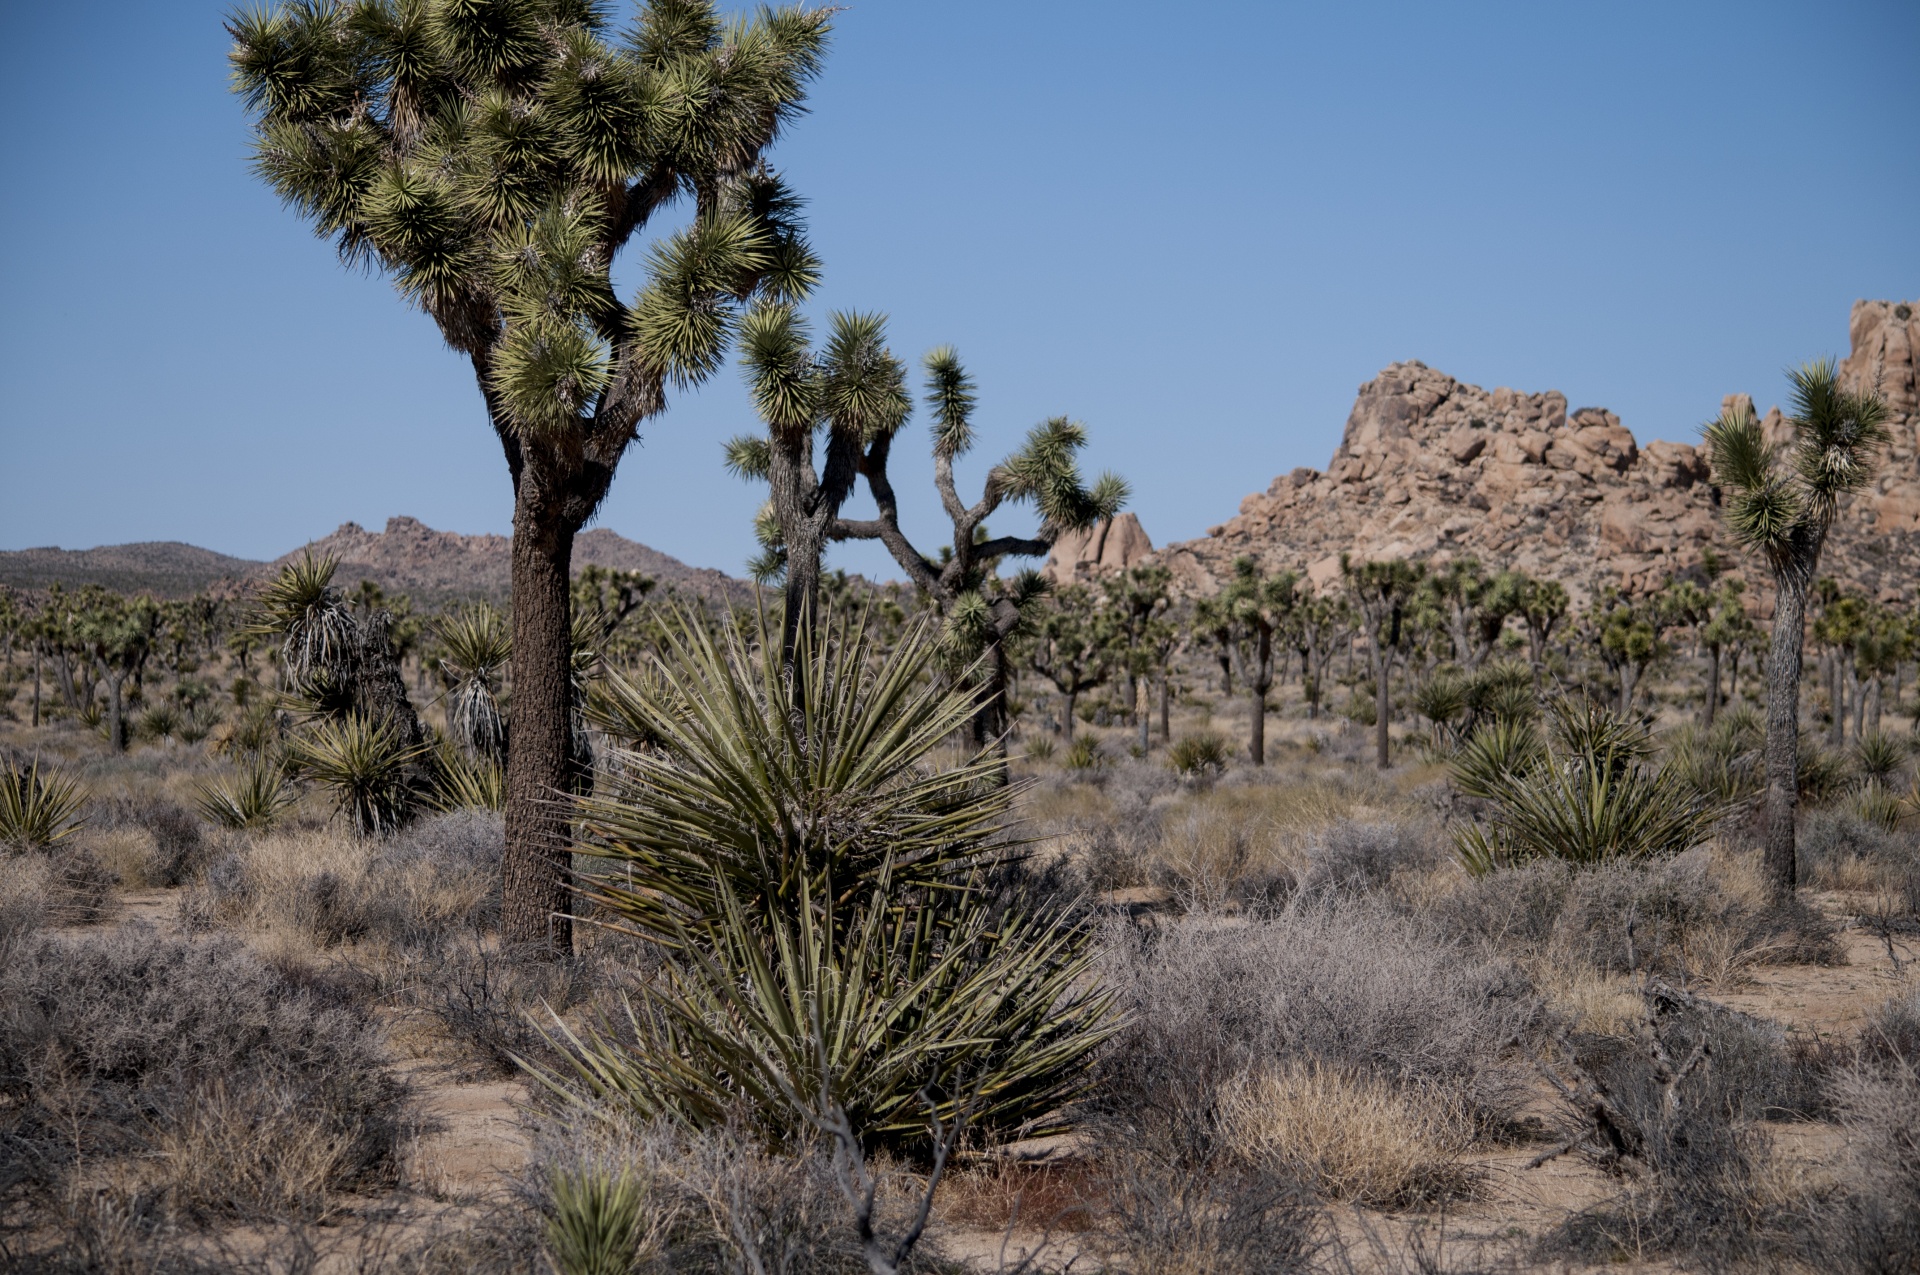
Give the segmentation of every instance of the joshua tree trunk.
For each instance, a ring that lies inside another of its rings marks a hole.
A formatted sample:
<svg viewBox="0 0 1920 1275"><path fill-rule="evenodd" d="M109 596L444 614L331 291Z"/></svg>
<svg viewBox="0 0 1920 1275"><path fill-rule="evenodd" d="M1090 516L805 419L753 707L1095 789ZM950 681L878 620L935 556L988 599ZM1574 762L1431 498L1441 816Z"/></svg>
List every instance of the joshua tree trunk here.
<svg viewBox="0 0 1920 1275"><path fill-rule="evenodd" d="M1391 660L1388 651L1375 642L1376 721L1375 725L1377 760L1378 768L1384 770L1390 767Z"/></svg>
<svg viewBox="0 0 1920 1275"><path fill-rule="evenodd" d="M1138 681L1137 698L1137 731L1139 748L1144 757L1150 750L1150 735L1152 716L1150 705L1151 688L1148 677L1143 675Z"/></svg>
<svg viewBox="0 0 1920 1275"><path fill-rule="evenodd" d="M571 952L570 839L564 798L571 788L571 626L569 578L574 529L555 498L533 474L523 472L518 486L511 553L513 721L507 768L506 857L503 866L503 936L508 943L541 945L558 954Z"/></svg>
<svg viewBox="0 0 1920 1275"><path fill-rule="evenodd" d="M1073 738L1078 690L1062 690L1065 711L1063 715L1061 732L1064 742L1071 746Z"/></svg>
<svg viewBox="0 0 1920 1275"><path fill-rule="evenodd" d="M1249 693L1249 712L1250 716L1249 753L1253 766L1264 766L1265 706L1266 688L1256 682L1250 682L1248 687Z"/></svg>
<svg viewBox="0 0 1920 1275"><path fill-rule="evenodd" d="M41 705L42 689L41 650L37 642L34 648L32 708L32 725L37 729L41 723Z"/></svg>
<svg viewBox="0 0 1920 1275"><path fill-rule="evenodd" d="M1790 898L1797 884L1796 831L1798 760L1798 690L1802 671L1805 586L1792 579L1779 582L1767 669L1766 764L1766 814L1764 869L1770 886L1778 898Z"/></svg>
<svg viewBox="0 0 1920 1275"><path fill-rule="evenodd" d="M110 746L115 752L125 752L128 748L128 736L125 719L123 689L127 674L123 672L117 673L103 666L102 675L109 691L108 735Z"/></svg>
<svg viewBox="0 0 1920 1275"><path fill-rule="evenodd" d="M1708 649L1708 691L1705 705L1704 725L1710 729L1714 724L1720 695L1720 675L1721 653L1719 645L1711 645Z"/></svg>
<svg viewBox="0 0 1920 1275"><path fill-rule="evenodd" d="M1618 712L1623 719L1631 714L1635 679L1635 669L1630 660L1621 664L1619 677L1620 689Z"/></svg>
<svg viewBox="0 0 1920 1275"><path fill-rule="evenodd" d="M1865 699L1866 729L1876 733L1881 729L1883 686L1883 677L1877 671L1869 682Z"/></svg>
<svg viewBox="0 0 1920 1275"><path fill-rule="evenodd" d="M1159 705L1160 733L1163 744L1170 743L1170 693L1168 676L1163 671L1159 684Z"/></svg>
<svg viewBox="0 0 1920 1275"><path fill-rule="evenodd" d="M1837 648L1828 657L1828 677L1831 720L1829 730L1830 746L1837 751L1845 745L1845 695L1841 656Z"/></svg>

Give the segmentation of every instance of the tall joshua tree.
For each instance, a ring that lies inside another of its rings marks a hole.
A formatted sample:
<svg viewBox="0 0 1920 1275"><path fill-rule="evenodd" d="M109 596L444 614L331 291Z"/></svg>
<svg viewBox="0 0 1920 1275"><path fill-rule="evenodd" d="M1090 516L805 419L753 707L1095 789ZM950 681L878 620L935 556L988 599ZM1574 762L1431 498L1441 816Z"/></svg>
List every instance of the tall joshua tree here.
<svg viewBox="0 0 1920 1275"><path fill-rule="evenodd" d="M824 52L831 9L763 9L751 20L726 25L704 0L654 0L618 35L600 6L581 0L301 0L230 19L236 87L255 115L256 169L338 249L345 263L388 272L405 298L433 318L449 346L469 359L514 486L512 673L515 718L508 758L503 927L507 940L570 947L567 819L553 797L572 788L569 574L574 536L600 504L641 423L665 410L668 389L698 384L720 365L742 305L757 297L797 299L817 273L797 223L797 202L763 158L783 126L797 114ZM638 295L623 301L610 279L614 262L683 196L694 205L690 225L653 243Z"/></svg>
<svg viewBox="0 0 1920 1275"><path fill-rule="evenodd" d="M791 668L799 629L812 615L817 602L825 544L840 511L856 484L863 449L872 439L899 429L913 407L905 385L905 368L886 348L883 317L869 314L834 313L826 346L816 354L810 347L807 325L790 304L757 306L742 326L742 353L756 406L768 433L735 437L726 444L727 466L741 476L768 482L771 496L757 528L764 550L752 567L757 579L784 579L783 652ZM816 465L816 438L824 425L828 435L822 463Z"/></svg>
<svg viewBox="0 0 1920 1275"><path fill-rule="evenodd" d="M1426 573L1425 565L1398 559L1353 563L1343 554L1341 564L1368 640L1376 697L1376 750L1378 767L1383 770L1390 766L1390 727L1392 703L1390 679L1394 658L1408 637L1407 611Z"/></svg>
<svg viewBox="0 0 1920 1275"><path fill-rule="evenodd" d="M1286 630L1298 599L1299 576L1288 570L1269 577L1252 556L1242 556L1233 563L1233 576L1220 595L1234 632L1233 653L1249 703L1249 756L1253 765L1264 766L1266 699L1275 678L1276 637L1284 646Z"/></svg>
<svg viewBox="0 0 1920 1275"><path fill-rule="evenodd" d="M1047 591L1044 580L1034 571L1022 571L1009 582L998 579L995 568L1003 557L1044 557L1062 532L1081 529L1115 515L1128 497L1127 483L1116 475L1104 474L1090 487L1083 482L1076 458L1088 439L1084 425L1054 416L1031 430L1020 448L988 471L980 499L969 506L958 494L952 464L972 448L975 385L951 347L939 347L925 356L926 400L933 412L932 439L936 489L952 526L953 541L938 561L911 544L899 525L898 501L887 472L892 442L904 417L874 432L861 453L859 467L877 506L876 519L834 521L829 539L879 539L905 573L946 616L950 649L959 656L983 660L984 676L972 729L975 743L1004 749L1007 643L1030 621L1029 606ZM1041 524L1030 537L986 535L985 520L1008 502L1035 504L1041 516Z"/></svg>
<svg viewBox="0 0 1920 1275"><path fill-rule="evenodd" d="M1885 403L1876 395L1843 389L1832 360L1821 360L1790 373L1791 439L1781 448L1769 444L1750 408L1731 409L1705 428L1715 478L1725 492L1724 518L1733 537L1764 561L1775 583L1776 598L1767 665L1765 871L1776 894L1790 897L1797 884L1795 821L1797 809L1798 711L1807 600L1829 529L1840 511L1841 498L1868 485L1887 437Z"/></svg>

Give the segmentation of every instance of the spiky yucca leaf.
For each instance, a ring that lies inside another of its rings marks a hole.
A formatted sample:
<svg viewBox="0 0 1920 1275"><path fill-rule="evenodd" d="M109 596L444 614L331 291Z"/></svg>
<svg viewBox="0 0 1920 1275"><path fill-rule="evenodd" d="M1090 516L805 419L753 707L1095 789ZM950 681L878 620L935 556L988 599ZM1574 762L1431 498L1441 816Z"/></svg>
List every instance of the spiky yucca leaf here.
<svg viewBox="0 0 1920 1275"><path fill-rule="evenodd" d="M597 1164L555 1168L548 1181L551 1210L545 1226L546 1246L558 1275L632 1275L646 1254L652 1229L646 1211L650 1202L647 1180L629 1164L616 1169Z"/></svg>
<svg viewBox="0 0 1920 1275"><path fill-rule="evenodd" d="M507 739L506 719L499 702L499 678L511 655L511 638L504 616L491 605L477 604L439 619L433 630L444 652L440 663L447 682L447 720L453 739L470 757L498 764L504 761Z"/></svg>
<svg viewBox="0 0 1920 1275"><path fill-rule="evenodd" d="M82 824L81 814L88 799L77 782L56 769L43 769L37 756L31 762L0 765L0 846L40 850L51 848L73 834Z"/></svg>
<svg viewBox="0 0 1920 1275"><path fill-rule="evenodd" d="M391 722L355 712L313 723L293 743L288 756L292 770L331 791L338 812L347 816L358 834L369 837L394 830L409 817L414 802L412 767L426 746L408 746Z"/></svg>
<svg viewBox="0 0 1920 1275"><path fill-rule="evenodd" d="M1648 764L1651 743L1644 728L1592 705L1561 701L1553 706L1551 744L1531 761L1489 758L1489 764L1456 765L1457 781L1493 805L1487 820L1456 829L1456 849L1464 866L1476 873L1537 858L1551 858L1582 865L1676 854L1702 841L1727 807L1698 793L1672 768Z"/></svg>
<svg viewBox="0 0 1920 1275"><path fill-rule="evenodd" d="M504 765L487 757L468 755L444 739L433 752L432 786L425 799L430 808L444 812L462 809L504 810L507 801Z"/></svg>
<svg viewBox="0 0 1920 1275"><path fill-rule="evenodd" d="M331 555L317 558L308 553L285 568L256 595L254 617L245 632L280 641L281 656L289 672L298 680L337 675L352 657L354 622L339 591L331 583L339 560Z"/></svg>
<svg viewBox="0 0 1920 1275"><path fill-rule="evenodd" d="M709 878L719 914L680 932L674 956L619 1031L609 1023L576 1035L556 1019L553 1040L571 1063L571 1078L532 1068L556 1092L574 1099L618 1099L648 1117L667 1117L699 1126L723 1123L746 1102L771 1133L807 1137L811 1113L823 1092L840 1105L866 1139L909 1146L926 1137L926 1113L917 1095L931 1091L945 1120L965 1104L970 1128L991 1136L1029 1136L1058 1130L1063 1111L1087 1084L1086 1058L1118 1028L1110 992L1090 985L1093 933L1055 916L1000 914L978 887L896 896L882 872L882 889L842 904L805 892L792 909L770 914L741 900L724 874Z"/></svg>
<svg viewBox="0 0 1920 1275"><path fill-rule="evenodd" d="M237 776L209 781L196 786L195 806L210 823L236 830L263 831L270 829L282 813L298 798L290 787L284 763L257 754L243 765Z"/></svg>
<svg viewBox="0 0 1920 1275"><path fill-rule="evenodd" d="M585 888L596 902L664 942L676 940L675 920L716 915L721 904L710 883L717 872L755 906L789 906L803 889L840 895L872 889L883 864L891 862L895 888L914 889L951 883L1010 852L1001 832L1015 793L993 785L996 764L984 757L941 771L929 759L971 716L971 701L923 676L935 644L933 625L923 620L883 653L864 619L828 622L804 641L798 700L782 664L778 634L714 633L684 614L667 628L661 656L638 675L610 671L588 707L591 719L630 747L614 756L604 793L580 802L581 852L608 860L611 871L586 876Z"/></svg>

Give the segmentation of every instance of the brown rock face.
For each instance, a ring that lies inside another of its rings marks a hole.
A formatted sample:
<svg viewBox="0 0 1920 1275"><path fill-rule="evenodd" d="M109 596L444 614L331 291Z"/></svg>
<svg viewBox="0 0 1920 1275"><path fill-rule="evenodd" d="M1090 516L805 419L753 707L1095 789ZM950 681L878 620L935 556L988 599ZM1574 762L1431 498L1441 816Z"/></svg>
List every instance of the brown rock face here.
<svg viewBox="0 0 1920 1275"><path fill-rule="evenodd" d="M1083 532L1067 532L1057 540L1042 571L1045 577L1058 584L1089 579L1128 568L1144 560L1154 548L1135 514L1128 512L1100 523Z"/></svg>
<svg viewBox="0 0 1920 1275"><path fill-rule="evenodd" d="M1470 553L1485 563L1560 581L1582 601L1607 584L1646 590L1697 562L1709 545L1737 562L1718 525L1718 496L1705 455L1689 444L1659 441L1640 446L1615 413L1595 406L1572 410L1558 391L1529 394L1503 387L1488 391L1414 361L1391 365L1359 390L1340 445L1323 473L1298 469L1242 500L1239 514L1201 539L1169 545L1157 555L1191 593L1217 590L1235 557L1251 553L1270 566L1301 570L1322 587L1337 581L1343 551L1359 559L1405 557L1445 560ZM1920 449L1916 363L1920 329L1912 305L1860 301L1852 312L1852 352L1842 369L1853 384L1875 381L1895 414L1894 443L1875 490L1850 503L1831 539L1822 570L1880 597L1906 596L1920 577ZM1771 437L1791 432L1776 408L1764 418ZM1730 395L1723 406L1752 405L1748 395ZM1746 572L1757 587L1765 574L1756 567Z"/></svg>

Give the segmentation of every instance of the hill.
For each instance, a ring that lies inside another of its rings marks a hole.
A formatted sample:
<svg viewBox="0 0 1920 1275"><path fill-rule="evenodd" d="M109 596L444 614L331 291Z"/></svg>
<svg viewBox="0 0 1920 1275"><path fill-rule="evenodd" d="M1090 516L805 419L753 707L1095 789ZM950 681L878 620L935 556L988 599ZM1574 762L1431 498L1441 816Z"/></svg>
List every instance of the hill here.
<svg viewBox="0 0 1920 1275"><path fill-rule="evenodd" d="M0 584L35 589L57 582L69 587L96 584L127 592L146 591L162 597L178 597L209 589L219 592L239 589L306 552L339 557L338 581L347 587L369 578L386 590L404 592L427 604L472 596L504 601L510 588L510 538L496 535L468 535L431 529L411 517L394 517L381 532L369 532L352 522L269 563L234 557L179 542L150 542L76 550L50 548L0 552ZM750 585L717 571L693 566L604 528L594 528L577 538L574 561L576 571L590 564L645 572L661 583L705 597L741 600L751 597Z"/></svg>

